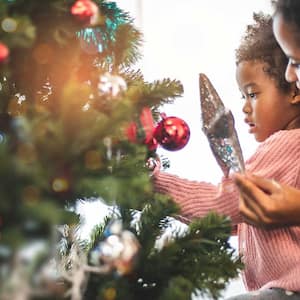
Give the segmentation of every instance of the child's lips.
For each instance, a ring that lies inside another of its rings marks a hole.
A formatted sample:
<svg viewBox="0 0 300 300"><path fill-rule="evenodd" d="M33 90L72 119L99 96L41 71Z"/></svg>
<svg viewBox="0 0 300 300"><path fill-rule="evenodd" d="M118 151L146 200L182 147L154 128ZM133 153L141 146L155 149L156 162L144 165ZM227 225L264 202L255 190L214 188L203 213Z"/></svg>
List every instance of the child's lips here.
<svg viewBox="0 0 300 300"><path fill-rule="evenodd" d="M248 129L249 133L254 133L256 128L257 127L253 124L249 125L249 131Z"/></svg>
<svg viewBox="0 0 300 300"><path fill-rule="evenodd" d="M254 123L247 119L245 119L246 124L249 126L249 130L248 128L249 133L253 133L255 129L256 128L255 123Z"/></svg>

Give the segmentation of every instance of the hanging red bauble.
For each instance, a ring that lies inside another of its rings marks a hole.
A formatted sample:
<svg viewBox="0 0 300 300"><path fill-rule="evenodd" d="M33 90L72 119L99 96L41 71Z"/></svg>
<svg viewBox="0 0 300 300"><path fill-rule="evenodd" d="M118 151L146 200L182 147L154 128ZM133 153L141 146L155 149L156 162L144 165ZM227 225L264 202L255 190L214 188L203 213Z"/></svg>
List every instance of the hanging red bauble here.
<svg viewBox="0 0 300 300"><path fill-rule="evenodd" d="M139 121L138 123L132 121L126 129L126 133L125 133L129 141L133 142L134 143L138 143L140 142L146 145L150 151L155 151L158 145L157 141L154 139L153 134L155 128L154 127L154 123L152 113L150 108L148 107L144 107L140 114Z"/></svg>
<svg viewBox="0 0 300 300"><path fill-rule="evenodd" d="M77 0L71 8L71 14L75 16L78 20L83 22L87 22L91 25L95 25L97 23L99 16L99 9L97 5L93 1L89 0Z"/></svg>
<svg viewBox="0 0 300 300"><path fill-rule="evenodd" d="M0 44L0 63L5 62L9 55L9 49L5 44L1 43Z"/></svg>
<svg viewBox="0 0 300 300"><path fill-rule="evenodd" d="M186 145L189 140L190 136L190 131L189 127L186 122L181 119L177 117L171 116L172 117L167 117L163 115L163 119L159 122L156 128L155 128L153 136L162 147L167 150L172 151L176 151L182 149Z"/></svg>

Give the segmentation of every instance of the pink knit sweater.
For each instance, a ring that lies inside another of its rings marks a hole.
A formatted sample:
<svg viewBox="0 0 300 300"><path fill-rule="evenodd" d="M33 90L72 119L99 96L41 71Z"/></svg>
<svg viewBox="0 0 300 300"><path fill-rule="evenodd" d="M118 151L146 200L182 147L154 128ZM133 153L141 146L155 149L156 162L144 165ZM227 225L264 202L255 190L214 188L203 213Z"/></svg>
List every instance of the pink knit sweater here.
<svg viewBox="0 0 300 300"><path fill-rule="evenodd" d="M292 291L300 291L300 226L295 226L272 230L263 230L243 223L238 210L238 192L231 178L223 178L218 186L209 183L192 181L159 171L154 173L153 178L156 191L169 195L180 205L182 216L190 219L203 216L212 210L230 216L234 225L238 225L239 250L245 265L243 273L244 284L248 290L255 290L261 288L277 287ZM267 178L273 179L300 189L300 129L286 131L279 131L260 144L255 153L246 163L246 170Z"/></svg>

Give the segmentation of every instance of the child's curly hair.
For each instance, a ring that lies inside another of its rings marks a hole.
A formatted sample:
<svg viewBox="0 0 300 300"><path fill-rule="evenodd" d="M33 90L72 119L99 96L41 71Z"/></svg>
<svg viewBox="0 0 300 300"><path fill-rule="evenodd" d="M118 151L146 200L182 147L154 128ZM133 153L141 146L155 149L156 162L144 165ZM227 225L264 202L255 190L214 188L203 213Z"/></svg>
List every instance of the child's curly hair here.
<svg viewBox="0 0 300 300"><path fill-rule="evenodd" d="M264 70L271 78L275 80L277 87L284 92L290 91L291 85L285 79L285 71L288 63L288 59L278 44L274 36L272 26L272 17L259 12L253 14L254 24L248 25L245 33L241 41L239 48L237 48L235 52L236 56L236 65L243 61L249 61L256 60L266 64Z"/></svg>

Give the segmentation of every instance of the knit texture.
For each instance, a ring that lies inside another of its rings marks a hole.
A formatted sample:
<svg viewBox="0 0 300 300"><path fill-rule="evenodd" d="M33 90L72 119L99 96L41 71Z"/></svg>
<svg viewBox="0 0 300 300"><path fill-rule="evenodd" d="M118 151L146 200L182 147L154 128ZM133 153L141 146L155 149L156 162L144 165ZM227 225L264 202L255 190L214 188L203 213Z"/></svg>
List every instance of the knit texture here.
<svg viewBox="0 0 300 300"><path fill-rule="evenodd" d="M242 256L245 267L242 274L245 286L248 290L253 290L274 287L281 288L292 291L300 291L300 226L294 226L272 230L265 230L243 223L238 208L239 197L237 188L231 178L223 178L217 186L206 182L191 181L162 171L155 171L153 175L154 188L157 192L170 195L180 207L182 216L188 220L206 215L210 210L231 217L233 226L238 225L239 252ZM246 170L257 175L284 183L300 189L300 129L278 131L259 145L256 151L246 162Z"/></svg>

